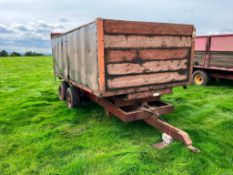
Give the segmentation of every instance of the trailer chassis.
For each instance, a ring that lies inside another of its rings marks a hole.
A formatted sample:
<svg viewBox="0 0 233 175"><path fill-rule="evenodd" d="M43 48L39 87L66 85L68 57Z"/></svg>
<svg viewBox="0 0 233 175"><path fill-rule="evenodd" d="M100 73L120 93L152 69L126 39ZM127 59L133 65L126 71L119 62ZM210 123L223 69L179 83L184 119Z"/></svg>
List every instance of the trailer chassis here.
<svg viewBox="0 0 233 175"><path fill-rule="evenodd" d="M98 104L104 108L107 116L114 115L122 121L125 122L130 122L139 120L143 120L148 124L166 134L172 138L183 142L189 150L196 153L201 151L192 145L192 141L188 133L176 127L171 125L160 118L160 116L170 113L174 111L174 106L170 104L161 101L161 95L168 94L172 94L172 89L170 88L153 91L140 92L134 93L129 93L129 94L110 97L102 97L92 92L87 90L78 84L70 80L66 80L62 81L59 87L59 96L63 95L68 92L74 92L74 94L71 94L73 100L65 98L59 99L66 100L69 108L76 107L72 104L69 104L70 102L75 100L80 108L82 99L81 98L82 94ZM165 147L171 143L161 142L153 145L156 149L161 149ZM61 89L62 84L66 89L62 93Z"/></svg>
<svg viewBox="0 0 233 175"><path fill-rule="evenodd" d="M164 121L160 119L160 116L166 114L170 113L174 111L174 106L170 104L165 103L160 100L160 93L158 90L156 93L152 93L158 96L149 97L145 95L142 99L143 93L135 95L130 94L125 97L101 98L91 93L87 92L86 95L92 100L104 108L105 108L106 114L109 115L113 114L114 115L124 122L130 122L138 120L144 120L146 123L177 140L181 141L185 144L187 148L193 152L199 152L200 150L192 146L192 141L188 134L184 131L171 125ZM153 145L159 149L166 147L168 144L163 142Z"/></svg>

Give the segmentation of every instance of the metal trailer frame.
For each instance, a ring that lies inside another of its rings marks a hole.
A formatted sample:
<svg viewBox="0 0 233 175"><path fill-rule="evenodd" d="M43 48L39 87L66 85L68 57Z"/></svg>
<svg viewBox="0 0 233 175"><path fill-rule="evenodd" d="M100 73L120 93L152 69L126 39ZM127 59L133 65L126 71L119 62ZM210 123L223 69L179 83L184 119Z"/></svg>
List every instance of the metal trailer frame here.
<svg viewBox="0 0 233 175"><path fill-rule="evenodd" d="M185 144L188 149L196 153L201 151L192 145L192 141L188 133L176 127L169 124L160 118L160 116L170 113L174 111L174 106L170 104L161 101L161 95L168 94L172 94L172 88L158 90L154 91L142 92L133 93L122 96L104 97L100 97L95 94L85 90L79 87L70 80L64 80L70 85L68 86L74 87L90 99L98 104L104 108L107 116L113 115L120 119L121 121L126 122L130 122L140 120L142 120L153 127L177 140L181 141ZM170 144L163 141L152 146L158 149L162 149Z"/></svg>

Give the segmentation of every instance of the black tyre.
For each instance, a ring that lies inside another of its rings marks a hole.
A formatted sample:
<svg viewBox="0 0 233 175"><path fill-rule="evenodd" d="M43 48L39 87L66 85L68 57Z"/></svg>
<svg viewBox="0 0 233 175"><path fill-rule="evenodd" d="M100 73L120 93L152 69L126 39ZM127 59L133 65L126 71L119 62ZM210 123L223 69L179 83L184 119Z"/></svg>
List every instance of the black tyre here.
<svg viewBox="0 0 233 175"><path fill-rule="evenodd" d="M193 72L193 76L192 78L193 82L195 85L204 86L208 84L210 80L209 76L208 75L205 71L199 70L197 70Z"/></svg>
<svg viewBox="0 0 233 175"><path fill-rule="evenodd" d="M68 107L68 108L72 109L70 108L79 107L81 106L80 90L77 88L73 87L69 87L67 90L66 95L66 99Z"/></svg>
<svg viewBox="0 0 233 175"><path fill-rule="evenodd" d="M59 99L62 100L66 100L66 93L67 89L69 86L70 85L66 82L64 81L63 80L59 86L59 90L58 88L59 94Z"/></svg>

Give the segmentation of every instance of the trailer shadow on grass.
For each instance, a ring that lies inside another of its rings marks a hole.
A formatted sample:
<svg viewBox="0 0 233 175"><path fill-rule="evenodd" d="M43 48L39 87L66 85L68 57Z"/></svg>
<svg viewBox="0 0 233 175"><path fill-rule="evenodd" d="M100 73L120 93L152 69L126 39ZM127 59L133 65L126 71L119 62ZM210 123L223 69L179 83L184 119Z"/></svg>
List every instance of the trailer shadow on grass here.
<svg viewBox="0 0 233 175"><path fill-rule="evenodd" d="M233 88L233 80L218 79L215 79L211 81L209 85L211 86L222 87L222 86L231 87Z"/></svg>

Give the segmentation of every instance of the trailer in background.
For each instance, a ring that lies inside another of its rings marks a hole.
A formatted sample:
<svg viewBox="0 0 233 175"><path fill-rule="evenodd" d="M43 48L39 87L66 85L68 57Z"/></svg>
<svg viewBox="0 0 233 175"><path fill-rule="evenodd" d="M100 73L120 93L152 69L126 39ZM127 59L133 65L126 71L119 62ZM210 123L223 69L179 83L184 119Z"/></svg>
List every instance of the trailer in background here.
<svg viewBox="0 0 233 175"><path fill-rule="evenodd" d="M103 19L99 18L95 21L62 34L51 34L54 72L62 81L59 87L59 95L61 100L66 100L69 108L76 107L80 107L85 97L87 97L105 108L107 114L113 114L123 121L128 122L139 120L143 120L147 123L167 134L168 135L163 137L165 141L156 145L159 149L165 146L171 141L170 136L184 142L191 151L199 151L192 146L192 141L187 133L158 118L162 115L170 113L174 110L173 106L161 101L161 95L172 93L172 88L178 86L185 86L191 83L192 79L192 64L195 28L191 25L144 22Z"/></svg>
<svg viewBox="0 0 233 175"><path fill-rule="evenodd" d="M211 78L227 79L232 80L233 80L233 34L227 34L225 35L218 35L200 36L196 37L195 42L195 53L193 78L193 82L197 85L207 85Z"/></svg>

